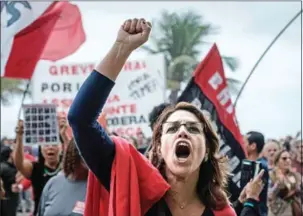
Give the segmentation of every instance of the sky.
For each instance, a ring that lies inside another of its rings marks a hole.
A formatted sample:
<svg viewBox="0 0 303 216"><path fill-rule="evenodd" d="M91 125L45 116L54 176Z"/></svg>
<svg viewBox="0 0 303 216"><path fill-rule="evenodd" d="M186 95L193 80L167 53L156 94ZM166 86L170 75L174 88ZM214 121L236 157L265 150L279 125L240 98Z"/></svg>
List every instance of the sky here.
<svg viewBox="0 0 303 216"><path fill-rule="evenodd" d="M149 20L156 20L160 18L161 11L166 10L179 13L191 10L202 15L205 22L210 23L219 28L218 34L207 37L208 44L201 47L201 61L213 43L217 44L221 54L238 58L240 65L236 72L231 72L225 67L226 76L236 78L243 82L260 56L273 39L287 23L301 8L301 1L293 2L203 2L194 1L190 2L172 1L164 2L160 1L122 2L86 2L75 2L80 8L87 40L77 52L60 61L77 62L84 62L99 61L108 51L115 39L118 29L125 19L143 17ZM265 134L265 138L277 138L287 135L294 135L301 127L302 117L301 113L302 109L301 104L302 99L301 88L302 79L301 72L301 38L301 31L302 25L299 17L287 30L270 50L258 67L244 90L236 108L236 112L241 132L245 133L251 130L257 130ZM11 106L5 107L1 106L1 137L6 136L12 137L14 133L14 128L17 121L17 116L20 105L21 98L14 98ZM133 53L130 58L136 59L146 56L145 52L139 50ZM30 103L30 98L25 101Z"/></svg>

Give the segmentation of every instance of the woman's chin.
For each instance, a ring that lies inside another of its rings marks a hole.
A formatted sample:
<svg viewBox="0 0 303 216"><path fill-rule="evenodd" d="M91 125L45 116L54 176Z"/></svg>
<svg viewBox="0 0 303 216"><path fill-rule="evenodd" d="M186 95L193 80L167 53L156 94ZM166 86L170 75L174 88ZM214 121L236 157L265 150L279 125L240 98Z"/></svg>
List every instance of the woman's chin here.
<svg viewBox="0 0 303 216"><path fill-rule="evenodd" d="M173 164L169 166L167 166L169 173L173 175L173 176L182 177L186 177L191 174L192 170L191 171L191 166L183 164L173 163L175 164ZM169 174L167 173L168 174L167 176L167 178Z"/></svg>

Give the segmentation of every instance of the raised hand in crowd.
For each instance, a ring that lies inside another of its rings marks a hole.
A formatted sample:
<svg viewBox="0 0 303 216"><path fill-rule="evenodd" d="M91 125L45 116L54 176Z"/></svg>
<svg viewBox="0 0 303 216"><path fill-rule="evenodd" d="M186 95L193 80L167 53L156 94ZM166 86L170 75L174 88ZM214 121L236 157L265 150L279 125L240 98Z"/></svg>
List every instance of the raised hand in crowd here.
<svg viewBox="0 0 303 216"><path fill-rule="evenodd" d="M262 170L259 174L246 185L241 192L239 197L238 200L233 203L233 205L237 214L237 215L244 216L251 216L260 215L259 204L259 196L264 186L264 181L263 183L262 178L264 174L264 170Z"/></svg>
<svg viewBox="0 0 303 216"><path fill-rule="evenodd" d="M262 170L259 174L246 185L242 191L239 197L239 201L242 203L244 203L247 199L251 199L258 200L259 198L259 196L264 186L264 184L262 180L262 178L264 174L264 170Z"/></svg>
<svg viewBox="0 0 303 216"><path fill-rule="evenodd" d="M65 134L67 130L67 126L68 126L66 118L62 116L59 116L58 118L59 130L61 131L59 131L61 135Z"/></svg>
<svg viewBox="0 0 303 216"><path fill-rule="evenodd" d="M58 116L59 132L60 136L62 139L62 149L66 149L66 147L69 141L69 136L68 138L67 131L68 125L67 120L65 116Z"/></svg>
<svg viewBox="0 0 303 216"><path fill-rule="evenodd" d="M16 133L16 145L14 151L14 162L17 169L26 179L30 180L33 189L35 206L34 207L34 216L37 212L38 206L43 188L49 179L56 175L60 172L61 169L60 148L61 150L60 143L49 145L43 145L39 147L39 154L38 161L32 161L26 158L25 156L23 142L23 136L24 130L23 125L23 121L19 120L18 124L15 131ZM11 188L16 191L19 189L18 182Z"/></svg>
<svg viewBox="0 0 303 216"><path fill-rule="evenodd" d="M24 131L24 124L23 120L19 120L16 129L15 127L15 132L17 137L15 138L20 138L18 139L22 138Z"/></svg>
<svg viewBox="0 0 303 216"><path fill-rule="evenodd" d="M110 51L97 67L95 71L98 71L108 78L114 81L120 73L121 69L125 63L131 52L143 44L148 40L151 30L151 24L143 19L130 19L125 21L123 25L120 27L115 43Z"/></svg>
<svg viewBox="0 0 303 216"><path fill-rule="evenodd" d="M257 176L246 185L245 189L246 193L246 199L252 198L250 199L258 200L260 194L263 189L264 185L262 178L264 174L264 170L262 170Z"/></svg>
<svg viewBox="0 0 303 216"><path fill-rule="evenodd" d="M137 18L133 19L126 20L119 30L117 37L116 42L121 44L127 49L131 51L132 51L136 49L143 44L148 40L151 29L151 23L147 22L143 19L135 19Z"/></svg>

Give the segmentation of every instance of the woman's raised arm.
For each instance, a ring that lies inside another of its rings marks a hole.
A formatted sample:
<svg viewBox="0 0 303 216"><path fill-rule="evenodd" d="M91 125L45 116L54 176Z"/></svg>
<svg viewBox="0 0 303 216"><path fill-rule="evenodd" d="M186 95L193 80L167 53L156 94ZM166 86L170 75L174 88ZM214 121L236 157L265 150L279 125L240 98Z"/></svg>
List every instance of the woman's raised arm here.
<svg viewBox="0 0 303 216"><path fill-rule="evenodd" d="M132 20L127 20L121 27L119 31L118 36L114 44L108 53L86 80L81 87L74 100L68 114L68 119L73 131L74 136L79 150L85 161L90 169L98 178L107 189L109 189L111 168L115 152L115 147L112 141L97 121L97 119L114 85L114 82L130 54L134 50L147 41L151 29L150 25L143 20L134 19Z"/></svg>

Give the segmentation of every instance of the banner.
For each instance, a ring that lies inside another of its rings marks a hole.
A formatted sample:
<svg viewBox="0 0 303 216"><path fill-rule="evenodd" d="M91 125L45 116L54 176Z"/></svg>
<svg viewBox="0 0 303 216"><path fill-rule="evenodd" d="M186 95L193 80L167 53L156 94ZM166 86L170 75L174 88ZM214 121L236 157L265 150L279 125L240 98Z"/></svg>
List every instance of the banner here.
<svg viewBox="0 0 303 216"><path fill-rule="evenodd" d="M233 192L233 198L236 198L240 192L240 187L239 182L241 174L240 172L241 166L241 162L245 157L245 150L240 131L237 124L235 112L228 89L225 76L221 57L216 45L214 45L208 54L194 72L194 76L189 83L177 101L186 101L196 105L196 106L200 108L205 115L211 122L219 137L220 141L220 154L228 156L230 171L233 175L228 190Z"/></svg>
<svg viewBox="0 0 303 216"><path fill-rule="evenodd" d="M24 145L56 145L60 144L58 122L57 117L56 106L52 104L29 104L23 105L24 117Z"/></svg>
<svg viewBox="0 0 303 216"><path fill-rule="evenodd" d="M151 131L149 127L148 115L153 107L163 102L165 98L165 64L163 55L153 55L146 58L147 59L131 60L127 61L120 74L103 110L106 120L107 129L112 132L113 131L120 135L135 136L151 136ZM62 64L50 64L47 62L40 62L38 65L33 77L33 97L34 103L51 103L57 105L57 111L66 114L75 96L85 79L95 67L95 62L81 63L74 64L70 63Z"/></svg>

